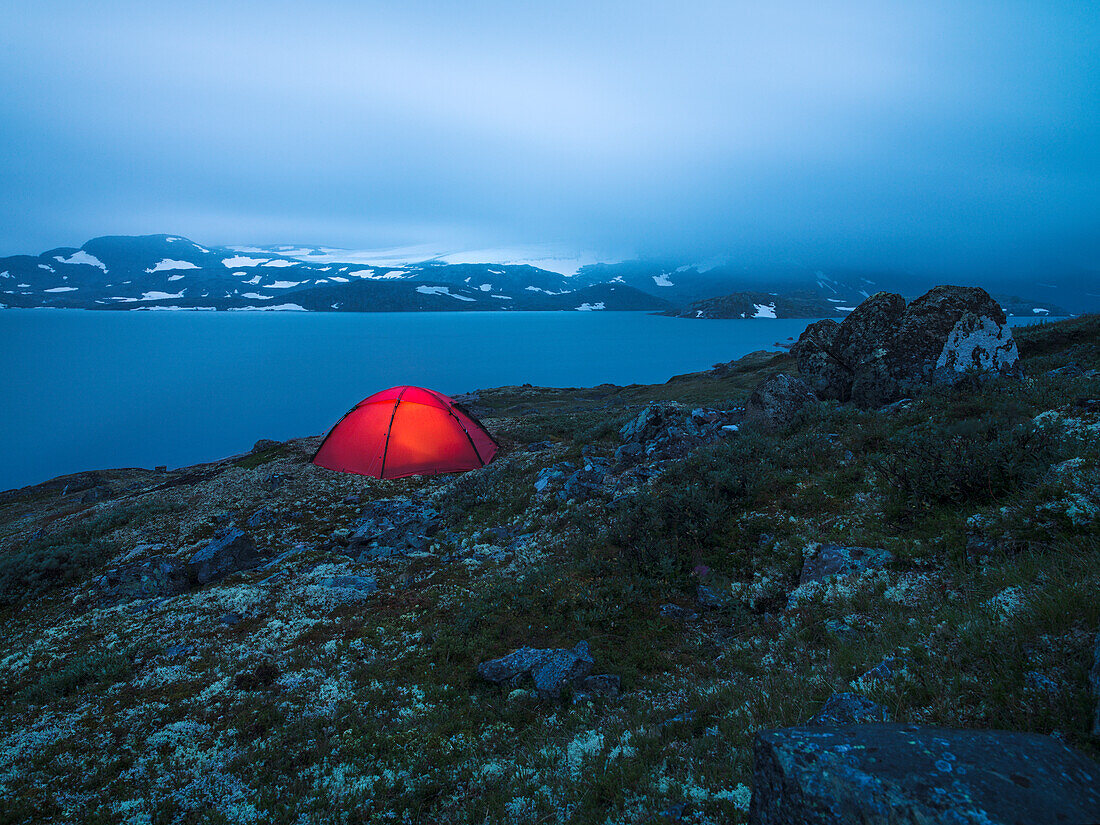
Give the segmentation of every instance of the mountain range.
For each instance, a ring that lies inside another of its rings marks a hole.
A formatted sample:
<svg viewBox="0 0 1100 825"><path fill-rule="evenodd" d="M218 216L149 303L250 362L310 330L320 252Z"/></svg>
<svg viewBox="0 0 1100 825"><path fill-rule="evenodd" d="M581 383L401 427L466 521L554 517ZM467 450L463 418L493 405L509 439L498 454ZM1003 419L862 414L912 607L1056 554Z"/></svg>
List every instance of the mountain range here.
<svg viewBox="0 0 1100 825"><path fill-rule="evenodd" d="M254 247L204 246L180 235L99 236L78 247L60 247L40 254L0 257L0 307L25 308L45 307L114 310L344 311L538 311L644 310L691 318L807 318L845 315L876 290L902 291L894 275L824 271L795 266L751 270L729 265L699 265L673 261L639 260L560 267L561 272L526 263L462 262L457 254L423 260L405 260L381 255L382 264L363 263L364 253L294 246ZM1066 315L1066 310L1052 302L997 296L1010 315Z"/></svg>

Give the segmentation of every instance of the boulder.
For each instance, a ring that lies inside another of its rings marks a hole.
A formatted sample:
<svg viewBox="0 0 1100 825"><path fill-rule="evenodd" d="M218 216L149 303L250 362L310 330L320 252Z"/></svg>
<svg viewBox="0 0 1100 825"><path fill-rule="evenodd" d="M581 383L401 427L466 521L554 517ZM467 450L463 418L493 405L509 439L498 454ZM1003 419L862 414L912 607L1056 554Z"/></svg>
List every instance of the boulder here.
<svg viewBox="0 0 1100 825"><path fill-rule="evenodd" d="M863 408L877 408L931 383L955 383L973 376L1017 373L1018 352L1002 308L982 288L939 285L907 305L900 295L882 292L869 297L835 328L821 321L809 326L793 349L799 364L799 372L820 398L853 402Z"/></svg>
<svg viewBox="0 0 1100 825"><path fill-rule="evenodd" d="M844 388L849 387L851 380L850 372L845 366L833 353L835 339L840 326L834 319L824 319L808 326L791 349L791 353L796 357L800 376L806 381L821 400L848 400Z"/></svg>
<svg viewBox="0 0 1100 825"><path fill-rule="evenodd" d="M818 399L814 392L804 380L782 373L767 378L755 388L747 403L744 422L746 426L764 430L774 430L790 424L799 412L818 403Z"/></svg>
<svg viewBox="0 0 1100 825"><path fill-rule="evenodd" d="M967 314L980 318L988 318L998 327L1005 326L1006 318L999 304L983 289L976 287L944 286L935 287L912 302L906 307L890 346L890 367L894 376L903 381L929 380L936 364L958 322Z"/></svg>
<svg viewBox="0 0 1100 825"><path fill-rule="evenodd" d="M952 329L936 362L932 378L934 382L952 384L957 383L959 379L975 374L1010 373L1017 368L1019 357L1018 349L1007 323L998 324L993 318L966 312Z"/></svg>
<svg viewBox="0 0 1100 825"><path fill-rule="evenodd" d="M260 561L255 545L250 536L235 528L230 528L220 533L205 546L192 556L187 566L191 578L199 584L205 584L219 580L232 573L258 566Z"/></svg>
<svg viewBox="0 0 1100 825"><path fill-rule="evenodd" d="M572 649L546 649L522 648L504 657L484 662L476 669L481 678L495 684L518 688L530 681L540 696L556 698L560 697L562 689L568 686L576 688L590 673L594 663L587 642L581 641Z"/></svg>
<svg viewBox="0 0 1100 825"><path fill-rule="evenodd" d="M825 704L806 724L813 727L848 725L862 723L884 723L890 721L889 711L884 707L859 694L853 693L838 693L830 697Z"/></svg>
<svg viewBox="0 0 1100 825"><path fill-rule="evenodd" d="M679 404L675 402L656 402L650 404L645 408L633 419L620 429L620 436L625 443L644 443L655 438L671 423L677 422L685 416L686 410Z"/></svg>
<svg viewBox="0 0 1100 825"><path fill-rule="evenodd" d="M754 787L748 820L755 825L821 825L853 821L868 825L943 823L954 825L1005 825L1055 823L1086 823L1100 821L1100 766L1052 737L1017 732L949 729L887 723L833 727L805 727L759 732L754 743Z"/></svg>
<svg viewBox="0 0 1100 825"><path fill-rule="evenodd" d="M882 567L893 561L893 554L883 549L859 547L847 547L831 544L819 544L811 552L804 562L799 581L800 586L815 581L821 580L833 575L846 575L858 573L865 569Z"/></svg>
<svg viewBox="0 0 1100 825"><path fill-rule="evenodd" d="M833 340L833 356L842 368L835 394L841 401L853 400L858 403L881 392L876 385L886 377L887 342L891 340L901 321L905 308L904 298L897 294L881 292L869 297L843 320ZM818 380L827 380L824 375Z"/></svg>

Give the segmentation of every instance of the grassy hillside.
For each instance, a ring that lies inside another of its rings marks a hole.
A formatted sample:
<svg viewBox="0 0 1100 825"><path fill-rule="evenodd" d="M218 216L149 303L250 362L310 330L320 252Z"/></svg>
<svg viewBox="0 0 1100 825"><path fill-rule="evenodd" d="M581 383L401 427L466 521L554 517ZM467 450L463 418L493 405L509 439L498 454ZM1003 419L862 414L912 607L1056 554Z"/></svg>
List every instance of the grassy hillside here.
<svg viewBox="0 0 1100 825"><path fill-rule="evenodd" d="M886 706L896 721L1043 732L1100 758L1086 677L1100 620L1100 377L1100 319L1094 316L1016 331L1027 377L960 391L933 390L884 412L823 404L781 432L729 434L668 462L607 474L601 487L570 497L553 480L540 494L535 482L556 464L613 461L621 427L654 400L719 409L737 408L764 375L796 369L790 356L763 353L659 385L561 390L524 386L485 390L463 400L502 442L502 455L480 472L388 482L324 471L307 463L317 438L270 445L243 458L169 473L124 470L69 489L51 483L0 499L0 821L532 823L741 822L747 815L755 731L805 722L835 691L855 690ZM176 595L112 603L95 577L147 557L188 557L228 522L252 534L267 566ZM620 697L550 700L478 681L476 665L522 646L569 647L587 639L600 672L622 677ZM400 496L436 509L444 526L423 550L361 561L347 538L377 502ZM884 569L798 586L803 562L818 542L887 549L895 560ZM324 582L349 574L374 578L379 590L366 598L346 598ZM677 619L669 603L699 616Z"/></svg>

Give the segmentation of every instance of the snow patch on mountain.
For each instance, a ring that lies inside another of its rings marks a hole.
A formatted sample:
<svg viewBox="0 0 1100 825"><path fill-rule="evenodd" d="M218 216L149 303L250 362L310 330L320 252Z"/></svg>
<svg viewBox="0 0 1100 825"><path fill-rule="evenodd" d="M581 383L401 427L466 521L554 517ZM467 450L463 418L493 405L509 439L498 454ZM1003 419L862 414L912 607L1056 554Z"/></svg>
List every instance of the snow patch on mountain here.
<svg viewBox="0 0 1100 825"><path fill-rule="evenodd" d="M775 319L776 317L775 303L769 305L759 304L754 304L756 311L754 318L768 318Z"/></svg>
<svg viewBox="0 0 1100 825"><path fill-rule="evenodd" d="M297 304L287 303L286 304L262 306L258 307L230 307L228 311L307 311L305 308Z"/></svg>
<svg viewBox="0 0 1100 825"><path fill-rule="evenodd" d="M459 300L473 302L475 299L465 296L454 294L450 292L448 287L442 286L433 286L421 285L416 288L416 292L427 295L445 295Z"/></svg>
<svg viewBox="0 0 1100 825"><path fill-rule="evenodd" d="M264 264L269 259L265 258L255 258L244 256L233 256L235 257L226 258L222 260L223 265L229 268L250 267Z"/></svg>
<svg viewBox="0 0 1100 825"><path fill-rule="evenodd" d="M100 268L104 273L108 270L104 263L94 256L82 250L78 250L67 258L60 256L54 256L55 260L63 264L78 265L88 265Z"/></svg>
<svg viewBox="0 0 1100 825"><path fill-rule="evenodd" d="M153 273L170 270L178 270L201 269L196 264L186 261L170 259L161 259L154 267L144 270L148 273Z"/></svg>

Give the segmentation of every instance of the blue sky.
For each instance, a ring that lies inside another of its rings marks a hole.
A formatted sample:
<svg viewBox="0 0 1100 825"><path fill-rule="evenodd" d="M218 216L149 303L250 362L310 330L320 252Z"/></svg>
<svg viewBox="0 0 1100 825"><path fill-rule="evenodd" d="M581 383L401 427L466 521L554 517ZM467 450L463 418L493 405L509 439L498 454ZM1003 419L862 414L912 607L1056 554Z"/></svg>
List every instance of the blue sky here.
<svg viewBox="0 0 1100 825"><path fill-rule="evenodd" d="M648 254L943 270L1057 264L1097 267L1100 247L1100 6L1090 2L571 2L78 3L0 3L0 254L37 251L103 234L178 232L207 243L312 243L361 248L421 243L467 246L552 243L607 255Z"/></svg>

